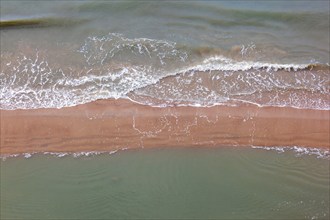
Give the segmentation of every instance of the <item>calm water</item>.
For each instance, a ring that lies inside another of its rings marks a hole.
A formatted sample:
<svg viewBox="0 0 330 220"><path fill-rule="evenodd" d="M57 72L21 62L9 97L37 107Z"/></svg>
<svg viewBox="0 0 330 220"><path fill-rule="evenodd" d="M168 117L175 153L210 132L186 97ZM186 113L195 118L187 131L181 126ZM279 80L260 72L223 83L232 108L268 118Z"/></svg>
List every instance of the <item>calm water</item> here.
<svg viewBox="0 0 330 220"><path fill-rule="evenodd" d="M63 107L86 103L97 99L120 98L127 98L139 103L157 106L179 105L210 106L219 104L248 102L263 106L287 106L299 108L330 109L329 100L329 1L319 1L314 1L61 1L1 1L1 27L0 31L1 61L0 84L0 108L5 109ZM16 23L16 26L9 26L8 22ZM312 70L310 65L319 66Z"/></svg>
<svg viewBox="0 0 330 220"><path fill-rule="evenodd" d="M178 219L182 218L189 219L301 219L329 219L329 159L321 159L309 155L298 156L292 152L280 153L258 149L229 149L181 149L122 151L112 155L101 155L75 158L71 156L57 158L52 156L36 155L29 159L19 158L11 158L1 162L1 218L50 219L72 218L81 219L111 218L116 219L138 218L143 219Z"/></svg>

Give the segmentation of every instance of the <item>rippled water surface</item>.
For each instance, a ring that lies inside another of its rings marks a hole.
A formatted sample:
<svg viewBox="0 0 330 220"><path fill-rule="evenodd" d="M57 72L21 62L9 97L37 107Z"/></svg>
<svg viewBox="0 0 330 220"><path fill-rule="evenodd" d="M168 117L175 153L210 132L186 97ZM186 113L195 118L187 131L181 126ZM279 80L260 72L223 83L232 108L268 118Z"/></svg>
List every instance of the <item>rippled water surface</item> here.
<svg viewBox="0 0 330 220"><path fill-rule="evenodd" d="M31 158L9 158L1 163L1 218L49 219L74 218L82 219L111 218L115 219L128 218L157 218L228 219L329 219L329 159L321 159L313 155L298 155L292 152L281 153L257 149L245 149L225 148L221 149L163 149L128 151L120 151L113 155L104 154L86 157L82 156L78 158L67 156L59 158L45 155L35 155Z"/></svg>
<svg viewBox="0 0 330 220"><path fill-rule="evenodd" d="M261 106L286 106L290 107L329 110L329 83L329 1L137 1L1 1L1 36L0 109L58 108L87 103L98 99L127 98L139 103L155 106L184 105L197 106L208 106L231 103L251 103Z"/></svg>

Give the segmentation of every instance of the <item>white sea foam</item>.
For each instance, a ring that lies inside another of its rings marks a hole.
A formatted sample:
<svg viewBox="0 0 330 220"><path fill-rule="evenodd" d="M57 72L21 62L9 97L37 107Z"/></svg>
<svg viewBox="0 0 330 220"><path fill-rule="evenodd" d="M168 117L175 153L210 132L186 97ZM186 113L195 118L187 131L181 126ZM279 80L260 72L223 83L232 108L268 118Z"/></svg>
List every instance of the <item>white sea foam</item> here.
<svg viewBox="0 0 330 220"><path fill-rule="evenodd" d="M59 158L64 157L68 155L69 155L69 153L63 152L46 152L42 153L45 155L49 155L54 156Z"/></svg>
<svg viewBox="0 0 330 220"><path fill-rule="evenodd" d="M55 157L60 158L68 156L71 156L75 158L86 157L91 157L103 154L107 154L110 155L117 153L120 150L113 150L111 151L94 151L74 152L48 152L38 153L34 152L32 153L12 154L8 154L2 155L1 154L0 159L4 161L9 158L13 158L22 157L27 159L33 157L33 155L40 155L38 154L49 155ZM124 149L120 149L121 151L129 149L130 148L122 148Z"/></svg>
<svg viewBox="0 0 330 220"><path fill-rule="evenodd" d="M23 157L26 158L31 158L34 153L23 153Z"/></svg>
<svg viewBox="0 0 330 220"><path fill-rule="evenodd" d="M118 34L109 34L101 37L89 37L78 51L84 56L86 64L80 69L68 67L59 68L55 60L47 60L38 50L35 56L21 54L13 57L2 57L6 65L0 73L0 109L12 110L17 109L50 108L59 108L73 106L90 102L100 99L111 99L128 98L138 103L161 107L172 105L204 107L208 106L221 105L235 101L251 103L261 106L285 106L289 107L328 110L330 106L327 99L314 95L318 94L329 94L329 78L323 74L319 75L304 71L310 64L288 64L246 61L239 61L220 55L208 57L192 62L187 52L178 48L174 42L142 38L130 39ZM292 91L285 101L282 96L277 96L272 93L272 97L266 97L267 102L262 102L258 99L266 100L259 95L263 92L276 91L282 92L288 90ZM130 96L131 92L148 97L155 97L164 102L155 104L149 100L135 99ZM276 72L279 70L292 71L292 77L288 78ZM208 76L208 82L204 82L202 78L195 77L197 72L202 72ZM167 78L173 77L181 84L169 84ZM313 94L312 98L300 91L306 91ZM212 81L212 87L205 87L208 83Z"/></svg>
<svg viewBox="0 0 330 220"><path fill-rule="evenodd" d="M1 154L0 159L4 161L8 158L13 158L18 157L21 155L19 154L10 154L6 155L2 155Z"/></svg>
<svg viewBox="0 0 330 220"><path fill-rule="evenodd" d="M114 150L107 153L110 155L115 154L119 151L118 150ZM123 148L122 150L124 150Z"/></svg>
<svg viewBox="0 0 330 220"><path fill-rule="evenodd" d="M267 71L267 72L274 71L282 70L291 71L295 71L305 69L311 64L285 64L269 63L263 62L241 61L236 61L232 59L222 56L212 56L212 57L204 59L202 63L195 66L191 68L190 69L198 71L208 71L212 70L227 71L245 71L253 69L258 70L263 69Z"/></svg>
<svg viewBox="0 0 330 220"><path fill-rule="evenodd" d="M260 149L270 151L275 151L279 153L290 152L294 152L296 156L310 155L315 156L318 158L326 159L330 159L330 153L329 149L321 148L311 148L307 147L291 146L252 146L253 149Z"/></svg>
<svg viewBox="0 0 330 220"><path fill-rule="evenodd" d="M306 155L316 156L317 158L324 159L330 159L330 150L322 147L320 148L303 147L295 146L251 146L251 148L256 149L258 149L270 151L274 151L279 153L294 152L297 157L300 157ZM123 149L108 151L95 151L73 152L45 152L41 154L46 155L48 155L60 158L67 156L71 156L75 158L86 157L108 154L109 155L115 154L119 151L122 151L130 149L128 148L121 148ZM40 153L24 153L20 154L14 154L4 155L0 156L0 159L4 161L9 158L13 158L22 157L27 159L32 157L33 155L37 155Z"/></svg>
<svg viewBox="0 0 330 220"><path fill-rule="evenodd" d="M155 84L135 90L134 93L143 97L150 97L151 99L162 100L168 105L183 106L206 107L235 103L248 103L260 106L266 106L289 107L305 109L313 109L328 110L330 107L327 97L329 93L328 88L329 79L326 72L316 74L310 71L304 70L309 65L296 65L244 62L240 62L230 59L222 57L212 57L207 59L201 64L180 70L180 74L174 76L160 81ZM164 103L159 103L155 104L151 102L145 103L136 99L139 103L162 107ZM216 63L212 63L215 59L218 63L219 59L224 64ZM287 71L292 71L289 76ZM279 70L285 71L275 72ZM130 99L134 100L134 97Z"/></svg>
<svg viewBox="0 0 330 220"><path fill-rule="evenodd" d="M86 156L86 157L99 155L105 152L101 151L90 151L88 152L82 152L72 153L72 156L76 158L79 157Z"/></svg>

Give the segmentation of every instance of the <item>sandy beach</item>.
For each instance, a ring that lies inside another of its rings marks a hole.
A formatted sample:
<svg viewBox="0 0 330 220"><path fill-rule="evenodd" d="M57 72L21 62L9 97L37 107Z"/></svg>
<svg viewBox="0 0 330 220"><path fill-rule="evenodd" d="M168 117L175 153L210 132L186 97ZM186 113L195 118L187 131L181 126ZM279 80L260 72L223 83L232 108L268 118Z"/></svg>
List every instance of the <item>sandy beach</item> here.
<svg viewBox="0 0 330 220"><path fill-rule="evenodd" d="M69 152L92 151L109 151L126 148L179 147L205 146L209 147L234 146L297 146L329 148L329 127L330 121L329 110L313 110L277 107L259 107L252 105L244 105L233 107L226 106L204 107L173 107L159 108L141 105L124 99L114 100L100 100L87 104L59 109L11 110L1 110L1 155L8 154L39 152Z"/></svg>

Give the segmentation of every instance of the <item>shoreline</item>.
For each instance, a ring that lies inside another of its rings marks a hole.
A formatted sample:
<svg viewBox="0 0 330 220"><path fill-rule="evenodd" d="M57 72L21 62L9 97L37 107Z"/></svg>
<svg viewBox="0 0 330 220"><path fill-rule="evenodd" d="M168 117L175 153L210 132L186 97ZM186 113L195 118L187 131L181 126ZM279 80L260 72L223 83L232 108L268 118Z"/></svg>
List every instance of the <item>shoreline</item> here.
<svg viewBox="0 0 330 220"><path fill-rule="evenodd" d="M158 108L142 105L123 99L110 99L106 100L99 100L86 104L58 109L1 110L0 109L1 125L0 155L19 154L25 153L64 152L72 153L76 152L111 151L126 149L170 147L186 147L259 146L270 147L275 146L320 148L329 149L330 145L330 110L322 110L300 109L284 107L259 107L254 105L244 104L240 106L186 107L181 106Z"/></svg>

